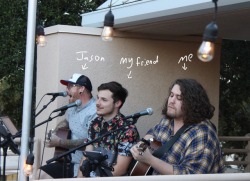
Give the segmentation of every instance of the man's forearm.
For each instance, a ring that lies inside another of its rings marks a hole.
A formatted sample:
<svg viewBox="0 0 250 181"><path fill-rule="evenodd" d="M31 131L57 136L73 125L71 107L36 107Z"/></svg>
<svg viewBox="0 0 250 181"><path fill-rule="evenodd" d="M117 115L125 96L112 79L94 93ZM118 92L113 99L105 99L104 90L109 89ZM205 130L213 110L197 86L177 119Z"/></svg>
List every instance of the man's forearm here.
<svg viewBox="0 0 250 181"><path fill-rule="evenodd" d="M87 139L79 139L75 140L65 139L66 140L62 139L60 141L60 147L71 149L69 148L75 148L81 145L84 145L86 142L87 144ZM82 149L83 150L85 150L85 146L83 146Z"/></svg>
<svg viewBox="0 0 250 181"><path fill-rule="evenodd" d="M173 166L172 165L161 160L153 156L151 157L153 158L148 159L151 161L149 161L152 168L158 172L162 175L170 175L174 174L173 170Z"/></svg>

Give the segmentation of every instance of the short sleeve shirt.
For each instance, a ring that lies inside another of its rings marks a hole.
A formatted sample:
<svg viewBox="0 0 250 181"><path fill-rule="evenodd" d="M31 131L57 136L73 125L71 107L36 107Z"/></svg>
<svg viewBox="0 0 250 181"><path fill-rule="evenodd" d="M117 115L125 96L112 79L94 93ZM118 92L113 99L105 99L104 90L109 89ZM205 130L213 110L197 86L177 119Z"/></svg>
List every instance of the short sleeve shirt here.
<svg viewBox="0 0 250 181"><path fill-rule="evenodd" d="M73 107L68 109L66 113L66 118L69 124L69 127L71 131L71 139L74 140L88 138L88 129L91 122L92 121L97 117L96 111L96 107L95 100L93 97L87 104L82 107ZM75 153L73 153L71 154L72 160L71 162L76 164L74 172L77 173L78 166L77 166L80 162L80 161L83 156L83 155L82 151L80 151L76 150Z"/></svg>
<svg viewBox="0 0 250 181"><path fill-rule="evenodd" d="M131 125L125 128L119 130L117 129L121 128L128 123L121 118L124 117L120 114L118 114L111 120L107 122L104 121L102 117L98 117L93 121L91 123L89 130L89 140L93 140L100 137L106 133L116 130L118 130L113 134L111 134L98 141L93 143L94 149L94 151L98 151L102 152L103 155L107 155L108 157L107 162L109 166L113 165L116 163L116 159L118 154L124 156L132 156L130 152L130 148L134 145L133 144L140 140L139 139L139 134L135 126Z"/></svg>

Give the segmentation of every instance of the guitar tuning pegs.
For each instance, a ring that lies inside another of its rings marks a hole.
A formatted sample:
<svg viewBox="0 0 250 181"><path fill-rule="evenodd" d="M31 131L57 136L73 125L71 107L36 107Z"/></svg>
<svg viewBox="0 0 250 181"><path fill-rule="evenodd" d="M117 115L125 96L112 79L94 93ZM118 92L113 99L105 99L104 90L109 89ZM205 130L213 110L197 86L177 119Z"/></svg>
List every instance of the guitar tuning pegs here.
<svg viewBox="0 0 250 181"><path fill-rule="evenodd" d="M150 140L146 140L143 138L140 140L143 142L148 146L150 146L150 142L152 142Z"/></svg>
<svg viewBox="0 0 250 181"><path fill-rule="evenodd" d="M148 140L150 143L154 141L154 138L149 138Z"/></svg>
<svg viewBox="0 0 250 181"><path fill-rule="evenodd" d="M48 132L47 140L50 141L51 141L51 137L52 135L53 129Z"/></svg>

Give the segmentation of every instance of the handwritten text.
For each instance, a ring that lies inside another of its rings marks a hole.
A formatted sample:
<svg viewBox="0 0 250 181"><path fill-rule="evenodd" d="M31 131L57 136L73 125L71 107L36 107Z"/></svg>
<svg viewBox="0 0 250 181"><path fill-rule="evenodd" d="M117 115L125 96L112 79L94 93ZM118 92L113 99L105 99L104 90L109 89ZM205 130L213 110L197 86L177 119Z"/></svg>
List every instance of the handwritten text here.
<svg viewBox="0 0 250 181"><path fill-rule="evenodd" d="M186 55L182 57L181 56L178 62L178 64L183 63L182 69L184 70L188 70L187 69L186 63L188 62L192 62L193 54L188 54L190 55Z"/></svg>

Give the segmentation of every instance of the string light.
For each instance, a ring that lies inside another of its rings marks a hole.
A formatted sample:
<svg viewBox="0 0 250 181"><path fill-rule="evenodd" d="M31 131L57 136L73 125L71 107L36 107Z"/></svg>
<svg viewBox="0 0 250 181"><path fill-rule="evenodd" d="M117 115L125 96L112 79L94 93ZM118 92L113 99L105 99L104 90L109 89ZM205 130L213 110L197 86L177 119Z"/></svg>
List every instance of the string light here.
<svg viewBox="0 0 250 181"><path fill-rule="evenodd" d="M38 27L37 25L37 32L36 41L37 45L42 46L42 47L46 45L46 41L45 34L43 26L39 25Z"/></svg>
<svg viewBox="0 0 250 181"><path fill-rule="evenodd" d="M32 175L33 169L34 159L34 155L31 153L30 153L27 158L26 161L26 163L24 167L24 171L26 176L28 176Z"/></svg>
<svg viewBox="0 0 250 181"><path fill-rule="evenodd" d="M101 36L103 41L112 41L113 37L113 32L114 20L114 16L111 10L112 2L112 0L111 0L110 7L110 8L109 12L105 15L104 22L104 26Z"/></svg>
<svg viewBox="0 0 250 181"><path fill-rule="evenodd" d="M217 12L217 1L219 0L212 0L215 5L214 20L206 26L203 36L203 41L198 50L197 55L200 60L204 62L209 62L213 59L215 51L215 42L217 38L218 34L218 27L216 23L215 23Z"/></svg>

